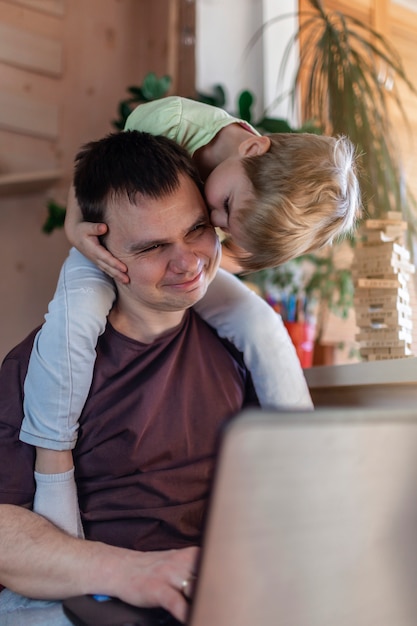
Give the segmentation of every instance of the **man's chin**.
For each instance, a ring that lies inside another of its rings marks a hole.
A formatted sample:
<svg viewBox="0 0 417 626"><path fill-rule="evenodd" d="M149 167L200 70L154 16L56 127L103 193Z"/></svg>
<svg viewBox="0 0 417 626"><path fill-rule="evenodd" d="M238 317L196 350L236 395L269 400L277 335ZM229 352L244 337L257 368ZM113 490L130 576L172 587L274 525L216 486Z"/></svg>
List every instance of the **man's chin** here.
<svg viewBox="0 0 417 626"><path fill-rule="evenodd" d="M207 281L204 285L200 285L194 289L184 293L180 294L175 294L170 300L170 305L167 307L171 310L176 310L176 311L188 309L198 303L205 295L208 287Z"/></svg>

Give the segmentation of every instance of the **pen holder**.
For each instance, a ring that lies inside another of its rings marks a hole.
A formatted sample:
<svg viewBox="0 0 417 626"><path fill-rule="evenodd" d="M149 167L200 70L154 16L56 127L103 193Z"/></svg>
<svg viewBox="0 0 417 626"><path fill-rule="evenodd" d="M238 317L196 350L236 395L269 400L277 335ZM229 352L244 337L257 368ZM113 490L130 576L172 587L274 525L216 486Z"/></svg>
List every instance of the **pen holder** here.
<svg viewBox="0 0 417 626"><path fill-rule="evenodd" d="M313 358L315 334L315 325L304 322L291 322L285 321L284 324L296 349L297 355L300 361L302 368L307 368L312 366L313 362Z"/></svg>

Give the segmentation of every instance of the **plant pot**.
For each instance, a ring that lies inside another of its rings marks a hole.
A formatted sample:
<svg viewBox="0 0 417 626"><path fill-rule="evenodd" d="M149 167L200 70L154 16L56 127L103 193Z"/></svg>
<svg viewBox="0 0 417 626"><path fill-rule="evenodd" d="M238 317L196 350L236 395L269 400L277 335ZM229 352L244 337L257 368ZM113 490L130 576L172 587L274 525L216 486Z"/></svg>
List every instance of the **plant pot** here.
<svg viewBox="0 0 417 626"><path fill-rule="evenodd" d="M315 325L304 322L284 322L285 326L296 349L297 355L300 361L302 368L307 368L313 365L314 344L315 336Z"/></svg>

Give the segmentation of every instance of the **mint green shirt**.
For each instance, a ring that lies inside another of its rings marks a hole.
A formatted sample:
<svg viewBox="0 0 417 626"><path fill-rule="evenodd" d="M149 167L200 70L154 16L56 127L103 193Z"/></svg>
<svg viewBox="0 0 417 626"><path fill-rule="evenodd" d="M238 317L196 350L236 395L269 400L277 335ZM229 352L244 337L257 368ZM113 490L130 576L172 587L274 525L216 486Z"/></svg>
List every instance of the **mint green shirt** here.
<svg viewBox="0 0 417 626"><path fill-rule="evenodd" d="M135 130L149 133L153 135L162 135L171 139L187 150L191 156L200 148L210 143L220 130L233 123L238 123L254 134L259 135L257 131L245 121L236 118L220 108L177 96L171 96L140 105L129 115L124 130Z"/></svg>

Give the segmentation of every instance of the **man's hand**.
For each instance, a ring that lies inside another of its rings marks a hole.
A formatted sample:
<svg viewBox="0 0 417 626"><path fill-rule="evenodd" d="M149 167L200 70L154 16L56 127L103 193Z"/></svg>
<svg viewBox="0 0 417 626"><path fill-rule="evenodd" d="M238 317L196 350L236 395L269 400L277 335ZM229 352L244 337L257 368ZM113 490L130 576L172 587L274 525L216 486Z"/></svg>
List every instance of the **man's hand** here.
<svg viewBox="0 0 417 626"><path fill-rule="evenodd" d="M107 232L107 225L103 223L92 223L83 221L81 211L75 196L75 192L72 185L68 197L65 222L65 232L69 242L81 252L86 257L112 278L121 283L126 285L129 281L126 265L111 254L100 242L99 237L103 235Z"/></svg>
<svg viewBox="0 0 417 626"><path fill-rule="evenodd" d="M191 547L182 549L156 552L138 553L126 550L122 562L119 562L116 573L112 570L111 590L107 594L115 596L131 604L143 607L162 607L170 612L179 620L184 622L187 616L188 602L192 593L198 548Z"/></svg>
<svg viewBox="0 0 417 626"><path fill-rule="evenodd" d="M187 612L187 599L192 589L192 582L199 548L191 547L182 549L153 552L139 552L109 545L101 542L79 539L68 535L39 515L19 506L1 504L0 509L0 581L10 590L35 599L61 600L68 597L87 594L103 594L116 597L139 607L161 607L169 611L180 621L185 621Z"/></svg>

